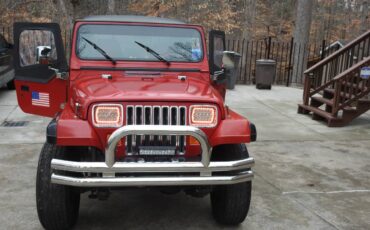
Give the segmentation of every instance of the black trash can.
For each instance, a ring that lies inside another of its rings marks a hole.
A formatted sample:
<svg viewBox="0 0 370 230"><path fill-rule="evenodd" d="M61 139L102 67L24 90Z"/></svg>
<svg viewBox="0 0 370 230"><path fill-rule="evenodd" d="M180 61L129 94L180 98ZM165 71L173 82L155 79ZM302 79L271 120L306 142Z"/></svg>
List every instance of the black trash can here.
<svg viewBox="0 0 370 230"><path fill-rule="evenodd" d="M241 56L239 53L232 51L224 51L223 54L223 63L226 73L227 78L226 81L226 88L229 89L234 89L238 72Z"/></svg>
<svg viewBox="0 0 370 230"><path fill-rule="evenodd" d="M271 89L271 87L273 83L275 78L276 68L276 62L275 60L267 59L258 59L260 60L256 60L256 88L259 89Z"/></svg>

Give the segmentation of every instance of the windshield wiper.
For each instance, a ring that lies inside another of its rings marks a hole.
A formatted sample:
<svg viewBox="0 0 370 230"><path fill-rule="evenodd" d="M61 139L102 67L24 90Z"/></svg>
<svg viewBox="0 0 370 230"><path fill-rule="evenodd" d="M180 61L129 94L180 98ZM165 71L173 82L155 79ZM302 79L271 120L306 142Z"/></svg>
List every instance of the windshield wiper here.
<svg viewBox="0 0 370 230"><path fill-rule="evenodd" d="M106 59L111 61L115 66L116 64L116 60L115 60L110 56L101 48L97 45L91 41L87 39L84 37L81 38L83 39L89 44L96 50L106 58Z"/></svg>
<svg viewBox="0 0 370 230"><path fill-rule="evenodd" d="M167 60L164 58L159 54L155 51L149 47L139 42L135 41L135 43L139 45L140 47L144 48L147 52L151 54L159 60L166 63L168 65L172 64Z"/></svg>

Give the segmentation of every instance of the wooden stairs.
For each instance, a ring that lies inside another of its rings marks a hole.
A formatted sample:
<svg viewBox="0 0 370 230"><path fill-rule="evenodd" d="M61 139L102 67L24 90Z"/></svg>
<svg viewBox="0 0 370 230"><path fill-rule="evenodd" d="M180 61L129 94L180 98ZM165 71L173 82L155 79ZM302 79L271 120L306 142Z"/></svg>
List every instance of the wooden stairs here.
<svg viewBox="0 0 370 230"><path fill-rule="evenodd" d="M303 97L303 103L298 105L298 113L303 114L312 114L312 119L326 122L329 127L340 127L348 124L353 120L370 109L370 80L360 74L362 67L370 67L370 30L341 49L321 61L306 71L305 72L305 77Z"/></svg>

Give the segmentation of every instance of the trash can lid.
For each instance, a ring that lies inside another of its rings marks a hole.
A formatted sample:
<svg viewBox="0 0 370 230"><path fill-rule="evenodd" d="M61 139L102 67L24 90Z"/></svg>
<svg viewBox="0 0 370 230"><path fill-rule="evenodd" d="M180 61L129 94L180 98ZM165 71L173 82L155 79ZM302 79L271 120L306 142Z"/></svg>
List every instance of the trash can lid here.
<svg viewBox="0 0 370 230"><path fill-rule="evenodd" d="M260 64L265 64L269 65L276 64L276 61L271 59L259 59L255 61L257 62L255 63Z"/></svg>
<svg viewBox="0 0 370 230"><path fill-rule="evenodd" d="M233 51L223 51L224 54L232 55L236 56L240 56L242 55L237 52Z"/></svg>

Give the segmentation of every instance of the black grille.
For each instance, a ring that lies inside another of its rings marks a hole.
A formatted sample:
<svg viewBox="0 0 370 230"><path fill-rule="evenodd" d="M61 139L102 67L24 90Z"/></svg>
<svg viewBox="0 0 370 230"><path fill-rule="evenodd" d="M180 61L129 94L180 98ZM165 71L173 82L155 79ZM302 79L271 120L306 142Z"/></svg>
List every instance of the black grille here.
<svg viewBox="0 0 370 230"><path fill-rule="evenodd" d="M128 105L126 108L126 124L129 125L186 125L186 106L154 106ZM151 135L131 135L126 137L126 151L127 155L134 155L138 154L140 146L175 146L177 155L185 155L186 139L184 136L173 136Z"/></svg>

